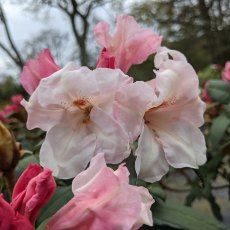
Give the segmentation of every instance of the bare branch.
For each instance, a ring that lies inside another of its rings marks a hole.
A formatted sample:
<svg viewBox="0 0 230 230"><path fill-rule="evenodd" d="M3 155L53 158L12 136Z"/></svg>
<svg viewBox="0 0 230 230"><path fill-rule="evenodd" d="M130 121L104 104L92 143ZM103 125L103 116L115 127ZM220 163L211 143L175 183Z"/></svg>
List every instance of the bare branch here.
<svg viewBox="0 0 230 230"><path fill-rule="evenodd" d="M0 44L0 48L11 58L14 63L20 66L19 62L18 64L18 59L12 55L10 51L9 52L9 48L8 50L1 42Z"/></svg>
<svg viewBox="0 0 230 230"><path fill-rule="evenodd" d="M7 38L12 49L17 57L17 59L13 58L12 59L12 54L11 56L9 55L11 58L15 63L16 64L22 69L22 68L24 64L23 60L20 54L13 41L10 33L9 30L8 24L6 19L5 16L4 12L2 8L1 3L0 4L0 10L1 20L5 29L7 37ZM2 47L4 47L2 43L1 45L1 48L4 49L5 52L8 52ZM16 60L18 61L15 61Z"/></svg>

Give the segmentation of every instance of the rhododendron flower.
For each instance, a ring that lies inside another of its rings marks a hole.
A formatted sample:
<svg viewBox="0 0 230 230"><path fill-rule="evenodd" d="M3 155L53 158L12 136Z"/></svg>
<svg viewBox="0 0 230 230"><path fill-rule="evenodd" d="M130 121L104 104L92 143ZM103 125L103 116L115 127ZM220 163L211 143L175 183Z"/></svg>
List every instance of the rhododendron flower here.
<svg viewBox="0 0 230 230"><path fill-rule="evenodd" d="M151 226L153 225L152 214L150 208L154 201L146 188L134 186L128 184L129 178L128 179L129 173L126 167L122 163L116 171L114 171L106 166L104 155L101 153L95 156L91 161L90 166L84 171L74 178L72 185L72 190L75 196L51 218L46 227L46 229L53 230L70 230L81 229L100 230L104 229L113 230L134 230L139 228L144 224Z"/></svg>
<svg viewBox="0 0 230 230"><path fill-rule="evenodd" d="M3 199L3 195L1 193L0 196L0 229L5 230L34 230L34 227L26 217L22 215L18 212L13 209L12 206Z"/></svg>
<svg viewBox="0 0 230 230"><path fill-rule="evenodd" d="M14 113L18 111L18 106L14 104L9 104L11 105L7 105L4 107L4 111L6 115L8 115L12 113Z"/></svg>
<svg viewBox="0 0 230 230"><path fill-rule="evenodd" d="M38 59L36 60L32 59L26 62L25 67L24 65L21 77L21 83L24 88L27 92L27 93L31 95L37 87L38 86L41 79L47 77L60 69L60 67L54 62L53 57L52 57L48 48L47 48L38 54Z"/></svg>
<svg viewBox="0 0 230 230"><path fill-rule="evenodd" d="M131 83L132 79L125 75L120 70L104 69L97 69L92 71L85 67L80 68L76 70L73 65L70 64L61 70L55 73L48 78L42 79L38 87L32 95L29 102L22 101L28 113L27 127L30 129L38 127L48 132L40 151L40 160L42 165L53 170L55 176L64 179L74 177L86 167L90 160L97 152L106 151L105 158L108 163L119 163L130 154L129 139L127 135L113 117L113 106L114 96L118 88L122 85Z"/></svg>
<svg viewBox="0 0 230 230"><path fill-rule="evenodd" d="M56 186L54 179L50 170L45 168L43 172L41 166L37 165L29 165L25 171L22 174L18 180L14 188L12 196L12 200L11 205L14 210L24 216L25 216L33 225L42 207L48 202L55 192Z"/></svg>
<svg viewBox="0 0 230 230"><path fill-rule="evenodd" d="M227 82L230 83L230 61L228 61L225 63L225 67L223 72L222 73L222 79Z"/></svg>
<svg viewBox="0 0 230 230"><path fill-rule="evenodd" d="M19 106L21 106L21 102L23 99L22 95L20 94L16 95L13 95L11 98L12 105L13 104Z"/></svg>
<svg viewBox="0 0 230 230"><path fill-rule="evenodd" d="M138 143L138 147L135 153L137 157L135 166L138 177L150 182L160 180L163 175L167 173L170 165L176 168L187 167L197 168L200 165L204 164L206 160L206 150L204 138L199 128L203 123L203 115L205 108L205 103L202 102L199 97L198 78L194 70L183 55L177 51L172 51L162 47L155 56L155 65L159 70L155 71L156 78L147 83L137 82L131 85L123 86L116 96L117 105L115 110L116 118L129 133L134 135L130 135L130 140L135 140L141 127L142 129Z"/></svg>
<svg viewBox="0 0 230 230"><path fill-rule="evenodd" d="M157 49L160 45L163 37L160 37L151 30L149 29L144 29L140 28L140 27L132 16L124 15L122 16L118 16L116 28L112 37L109 33L109 25L105 22L101 22L97 24L94 30L94 34L97 42L100 46L104 48L97 63L97 67L111 68L110 64L111 57L115 58L114 66L112 67L121 69L124 73L127 73L132 64L140 64L146 60L150 54L155 53Z"/></svg>

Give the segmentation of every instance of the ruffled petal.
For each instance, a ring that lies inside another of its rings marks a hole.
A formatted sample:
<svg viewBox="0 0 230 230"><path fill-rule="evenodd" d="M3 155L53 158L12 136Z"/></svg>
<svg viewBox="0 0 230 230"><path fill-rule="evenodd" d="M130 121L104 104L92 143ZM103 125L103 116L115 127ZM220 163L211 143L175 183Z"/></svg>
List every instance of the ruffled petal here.
<svg viewBox="0 0 230 230"><path fill-rule="evenodd" d="M36 128L39 128L43 130L43 131L47 131L56 124L57 124L60 119L61 119L63 112L61 109L56 109L48 110L40 105L38 101L37 94L38 93L35 89L35 91L30 98L28 102L23 99L21 103L24 107L28 114L27 121L26 125L29 130Z"/></svg>
<svg viewBox="0 0 230 230"><path fill-rule="evenodd" d="M72 183L72 190L75 195L76 190L77 191L81 191L84 190L84 186L85 188L95 176L104 168L106 168L106 163L104 157L104 153L99 153L91 160L90 165L86 170L77 175L74 179Z"/></svg>

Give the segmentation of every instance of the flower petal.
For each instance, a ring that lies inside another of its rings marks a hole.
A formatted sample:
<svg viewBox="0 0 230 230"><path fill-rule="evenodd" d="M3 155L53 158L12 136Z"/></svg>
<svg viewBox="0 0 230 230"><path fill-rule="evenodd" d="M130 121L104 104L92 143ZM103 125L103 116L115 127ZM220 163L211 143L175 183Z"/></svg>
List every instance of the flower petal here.
<svg viewBox="0 0 230 230"><path fill-rule="evenodd" d="M104 47L108 47L110 42L111 36L110 38L109 31L109 27L108 23L104 22L100 22L95 26L94 30L94 34L96 41L100 46Z"/></svg>
<svg viewBox="0 0 230 230"><path fill-rule="evenodd" d="M170 165L176 168L189 167L196 168L200 165L204 164L206 161L206 149L205 140L203 135L200 130L189 122L181 118L179 119L173 119L166 121L167 120L158 121L157 124L154 124L154 128L162 144L163 149L165 153L166 160L168 161Z"/></svg>
<svg viewBox="0 0 230 230"><path fill-rule="evenodd" d="M97 107L94 107L91 112L90 117L91 120L93 124L92 124L91 128L96 135L97 136L96 147L96 152L104 152L105 154L105 158L107 163L111 163L115 164L119 163L123 160L129 156L130 152L129 140L128 136L123 130L121 126L114 120L113 120L111 116L107 115L104 111Z"/></svg>
<svg viewBox="0 0 230 230"><path fill-rule="evenodd" d="M21 77L21 81L22 85L27 92L31 95L35 90L39 84L40 80L47 77L60 69L60 68L54 61L49 50L47 48L38 54L38 60L32 60L34 59L27 61L27 62L23 68L22 74Z"/></svg>
<svg viewBox="0 0 230 230"><path fill-rule="evenodd" d="M135 82L135 83L122 86L117 92L115 96L114 109L114 114L115 118L124 129L129 136L131 143L137 139L140 134L144 115L147 110L152 107L152 105L156 99L153 94L152 89L149 85L143 82Z"/></svg>
<svg viewBox="0 0 230 230"><path fill-rule="evenodd" d="M139 139L138 143L138 147L135 153L137 157L135 164L135 167L138 177L146 181L150 182L154 182L160 180L164 174L165 175L168 172L169 168L168 163L165 158L164 152L161 146L156 139L156 136L152 130L150 129L145 125L144 124L143 129L143 130Z"/></svg>
<svg viewBox="0 0 230 230"><path fill-rule="evenodd" d="M77 191L82 191L87 185L97 174L101 169L106 168L106 163L104 157L104 153L99 153L94 157L93 157L90 163L90 166L84 171L77 175L74 179L72 183L72 190L75 195L76 190Z"/></svg>
<svg viewBox="0 0 230 230"><path fill-rule="evenodd" d="M165 47L159 47L155 56L154 61L155 67L158 69L164 68L164 63L168 60L172 58L174 61L178 61L187 62L187 60L185 56L180 52L176 50L172 50Z"/></svg>
<svg viewBox="0 0 230 230"><path fill-rule="evenodd" d="M73 124L67 120L59 124L58 124L52 128L47 132L46 138L41 148L40 153L40 162L42 166L49 168L53 171L54 176L59 178L64 179L72 178L82 171L87 165L94 154L96 145L96 137L94 133L89 133L85 125L78 125Z"/></svg>

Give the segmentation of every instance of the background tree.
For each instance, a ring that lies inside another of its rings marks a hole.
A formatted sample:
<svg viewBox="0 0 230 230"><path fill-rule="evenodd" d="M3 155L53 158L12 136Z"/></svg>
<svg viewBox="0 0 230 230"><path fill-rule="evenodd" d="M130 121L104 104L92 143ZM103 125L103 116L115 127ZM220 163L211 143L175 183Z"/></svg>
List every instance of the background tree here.
<svg viewBox="0 0 230 230"><path fill-rule="evenodd" d="M200 69L211 63L223 64L230 59L230 4L229 0L152 0L143 2L140 2L133 5L131 12L140 22L150 25L155 25L160 33L164 35L164 43L169 47L183 51L196 69Z"/></svg>
<svg viewBox="0 0 230 230"><path fill-rule="evenodd" d="M1 2L0 3L0 21L3 25L6 37L6 39L8 42L8 44L6 46L1 40L0 43L0 48L8 55L15 65L21 69L23 69L22 68L24 64L24 60L23 60L21 55L15 43L14 42L10 32L7 19L5 15L5 13L2 7Z"/></svg>

